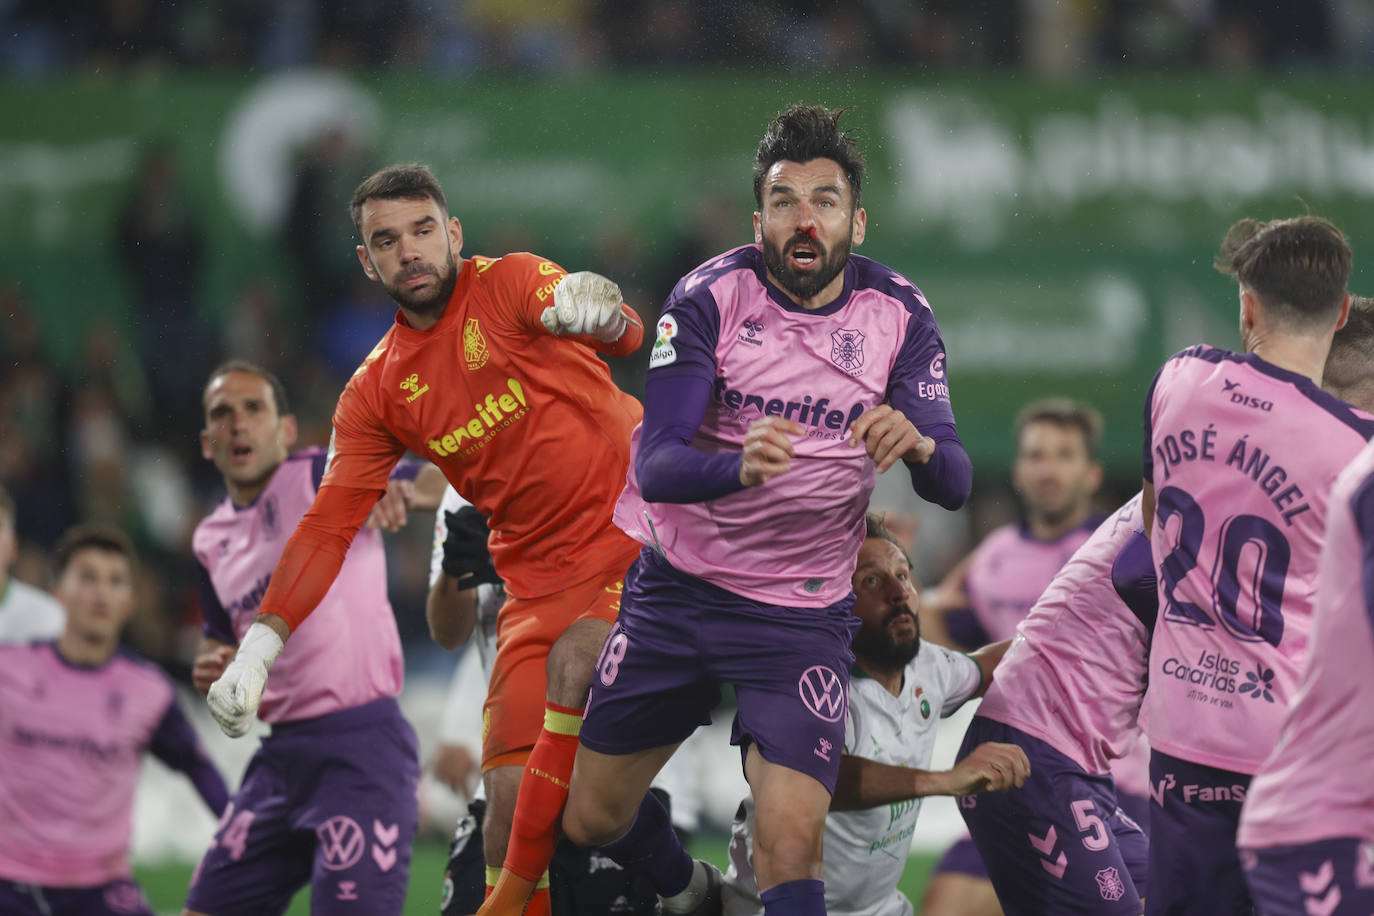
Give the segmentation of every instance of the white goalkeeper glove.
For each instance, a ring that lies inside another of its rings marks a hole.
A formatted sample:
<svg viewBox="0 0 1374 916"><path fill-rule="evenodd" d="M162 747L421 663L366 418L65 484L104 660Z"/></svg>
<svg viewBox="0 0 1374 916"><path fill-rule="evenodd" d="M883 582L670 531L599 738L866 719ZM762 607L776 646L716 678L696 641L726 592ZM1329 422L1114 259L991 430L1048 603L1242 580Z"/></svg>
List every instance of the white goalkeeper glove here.
<svg viewBox="0 0 1374 916"><path fill-rule="evenodd" d="M240 644L236 655L219 678L210 687L207 697L210 712L227 736L240 737L248 732L256 717L268 676L268 670L283 648L283 642L276 632L263 623L256 622L251 625Z"/></svg>
<svg viewBox="0 0 1374 916"><path fill-rule="evenodd" d="M620 339L626 328L627 320L621 308L623 298L620 288L611 280L593 272L583 271L566 275L553 290L554 305L545 309L541 315L541 322L554 335L585 335L608 343Z"/></svg>

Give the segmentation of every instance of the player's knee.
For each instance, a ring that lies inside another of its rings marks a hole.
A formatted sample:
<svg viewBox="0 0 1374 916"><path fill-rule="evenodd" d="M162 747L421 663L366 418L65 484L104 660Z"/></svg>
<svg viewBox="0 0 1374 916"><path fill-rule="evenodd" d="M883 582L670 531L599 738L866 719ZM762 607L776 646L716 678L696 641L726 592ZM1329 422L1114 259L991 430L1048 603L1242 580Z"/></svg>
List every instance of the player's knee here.
<svg viewBox="0 0 1374 916"><path fill-rule="evenodd" d="M818 879L822 877L822 847L820 834L804 830L782 830L773 832L766 839L761 831L756 835L754 852L757 874L768 876L771 885L795 880Z"/></svg>
<svg viewBox="0 0 1374 916"><path fill-rule="evenodd" d="M579 805L570 804L564 811L562 826L564 834L576 846L600 846L614 841L628 829L629 822L618 813L601 806Z"/></svg>

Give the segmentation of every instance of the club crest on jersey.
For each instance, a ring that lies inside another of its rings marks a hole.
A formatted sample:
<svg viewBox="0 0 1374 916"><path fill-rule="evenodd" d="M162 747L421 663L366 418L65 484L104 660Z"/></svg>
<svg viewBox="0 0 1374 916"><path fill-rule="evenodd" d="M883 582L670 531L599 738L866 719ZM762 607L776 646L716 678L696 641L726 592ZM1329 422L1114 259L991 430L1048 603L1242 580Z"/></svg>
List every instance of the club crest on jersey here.
<svg viewBox="0 0 1374 916"><path fill-rule="evenodd" d="M854 376L861 374L864 361L863 344L865 340L865 334L857 329L840 329L832 333L832 347L830 358L835 365L847 374Z"/></svg>
<svg viewBox="0 0 1374 916"><path fill-rule="evenodd" d="M932 711L931 706L928 700L924 695L923 687L916 686L913 693L913 698L919 702L919 710L924 720L929 720Z"/></svg>
<svg viewBox="0 0 1374 916"><path fill-rule="evenodd" d="M665 313L658 319L656 336L649 360L649 367L653 368L674 363L677 355L672 343L678 332L678 325L674 316L669 313Z"/></svg>
<svg viewBox="0 0 1374 916"><path fill-rule="evenodd" d="M1100 895L1105 900L1114 902L1120 900L1125 893L1125 886L1116 868L1108 867L1097 872L1095 876Z"/></svg>
<svg viewBox="0 0 1374 916"><path fill-rule="evenodd" d="M488 349L477 318L473 317L468 319L465 325L463 335L464 360L468 370L476 370L482 368L488 360L489 356Z"/></svg>

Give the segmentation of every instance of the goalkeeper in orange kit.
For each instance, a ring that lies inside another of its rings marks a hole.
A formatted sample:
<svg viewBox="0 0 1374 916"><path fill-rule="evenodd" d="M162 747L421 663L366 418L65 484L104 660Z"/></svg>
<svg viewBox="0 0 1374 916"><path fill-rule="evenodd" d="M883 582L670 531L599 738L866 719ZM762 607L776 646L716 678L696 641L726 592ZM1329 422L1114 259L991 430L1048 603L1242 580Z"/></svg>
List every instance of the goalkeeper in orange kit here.
<svg viewBox="0 0 1374 916"><path fill-rule="evenodd" d="M330 460L315 501L286 546L253 626L242 641L236 657L209 692L210 709L227 733L243 734L254 717L271 664L294 628L306 618L334 582L350 541L387 485L389 470L408 449L433 461L462 496L489 517L491 556L509 596L498 617L498 652L484 709L483 774L489 804L483 835L489 897L494 909L537 914L549 912L546 874L572 767L587 687L598 653L619 607L623 575L640 548L610 518L628 469L630 434L642 414L640 403L615 387L599 354L627 355L642 343L642 325L613 282L590 272L567 274L555 263L528 253L461 259L462 231L432 173L424 166L392 166L361 182L351 202L361 266L399 305L395 323L353 375L336 406Z"/></svg>

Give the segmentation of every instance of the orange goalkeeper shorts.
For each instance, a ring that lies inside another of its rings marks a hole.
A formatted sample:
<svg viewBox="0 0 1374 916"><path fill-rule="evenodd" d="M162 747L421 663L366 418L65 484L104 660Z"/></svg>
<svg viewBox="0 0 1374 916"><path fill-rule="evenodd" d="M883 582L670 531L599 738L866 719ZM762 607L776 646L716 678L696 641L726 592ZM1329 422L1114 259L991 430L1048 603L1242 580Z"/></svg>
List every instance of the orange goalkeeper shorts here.
<svg viewBox="0 0 1374 916"><path fill-rule="evenodd" d="M552 595L527 600L509 596L498 615L498 647L483 712L482 772L498 766L523 765L543 726L547 686L547 659L552 645L574 622L593 617L613 623L619 613L623 588L624 570L601 575Z"/></svg>

